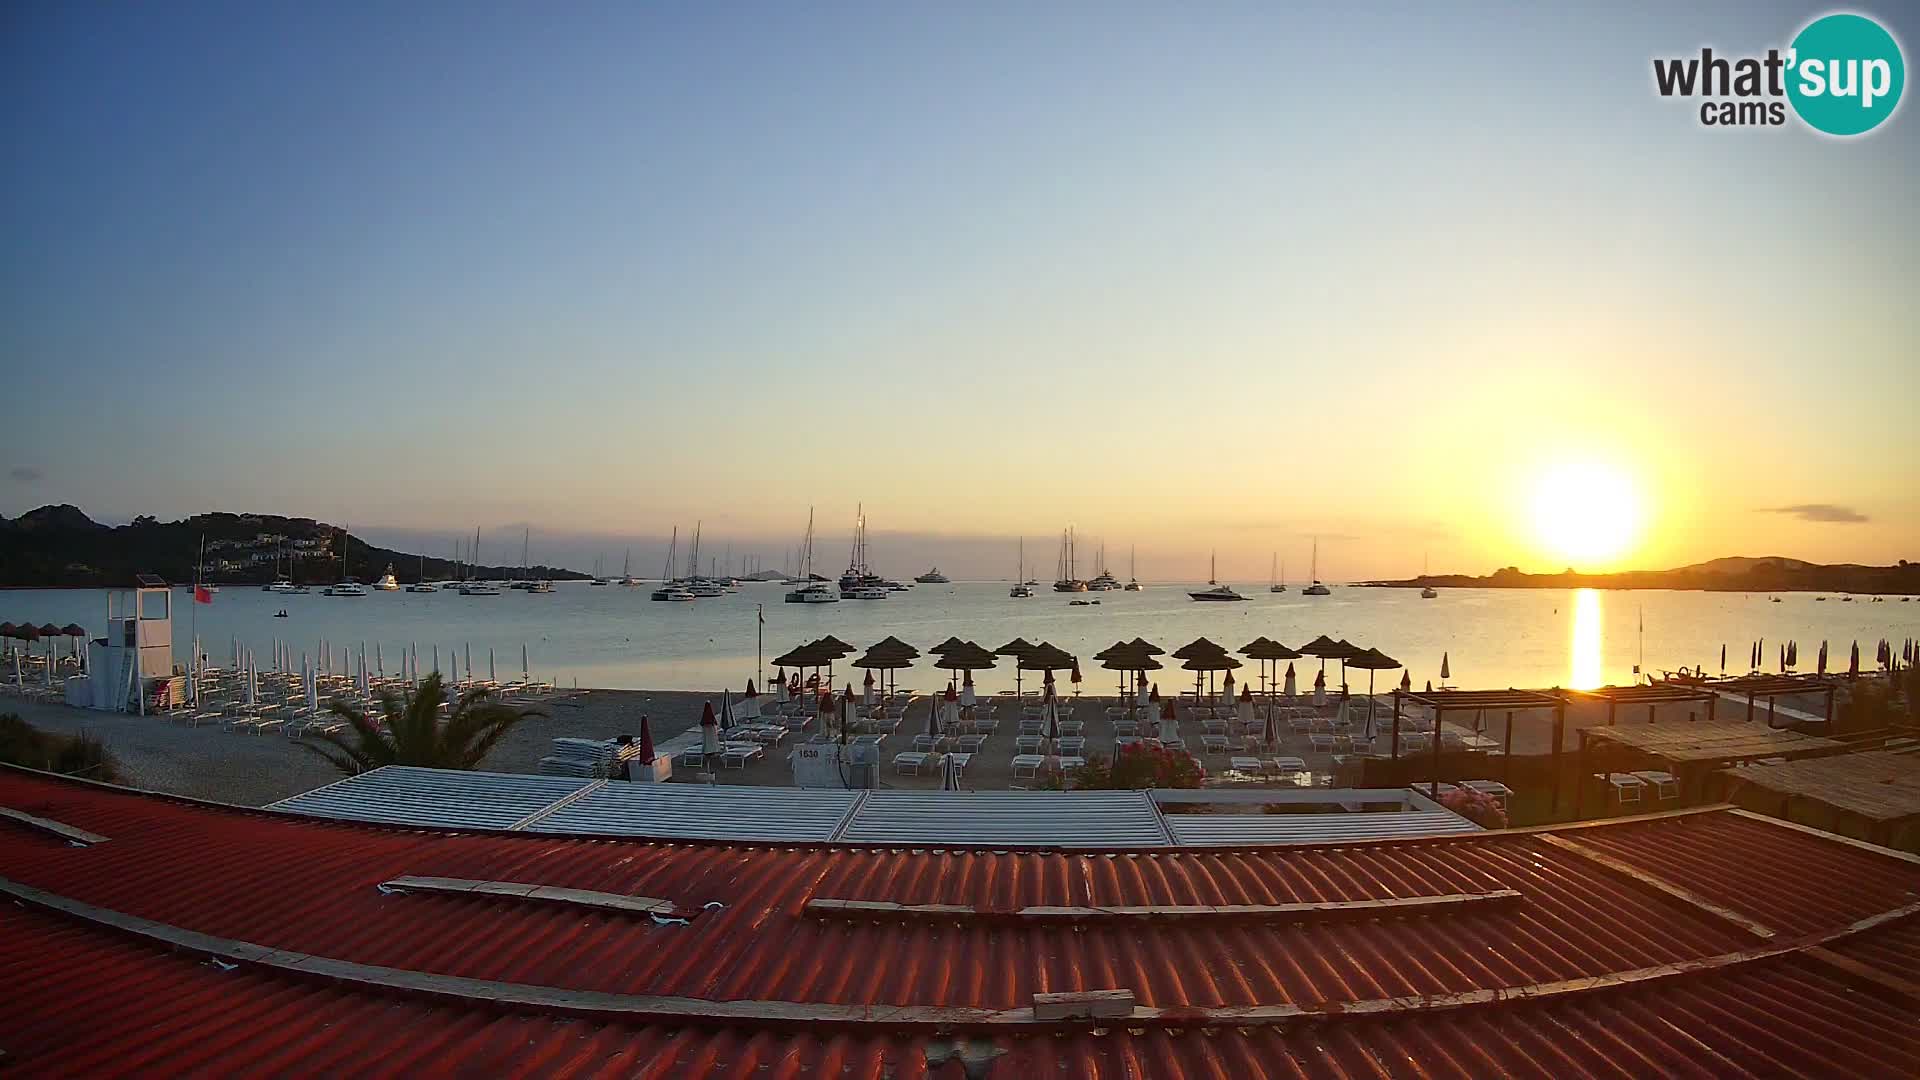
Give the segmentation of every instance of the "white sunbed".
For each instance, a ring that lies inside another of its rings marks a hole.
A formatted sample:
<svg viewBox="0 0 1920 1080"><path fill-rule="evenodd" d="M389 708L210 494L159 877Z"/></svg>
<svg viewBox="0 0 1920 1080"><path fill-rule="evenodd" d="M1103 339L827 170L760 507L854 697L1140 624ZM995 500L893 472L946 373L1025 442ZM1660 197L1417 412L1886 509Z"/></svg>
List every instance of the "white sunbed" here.
<svg viewBox="0 0 1920 1080"><path fill-rule="evenodd" d="M1045 742L1044 736L1037 734L1021 734L1015 739L1016 750L1024 754L1031 754L1044 748Z"/></svg>
<svg viewBox="0 0 1920 1080"><path fill-rule="evenodd" d="M917 776L928 763L930 755L924 752L913 751L896 754L893 760L894 771L898 774L909 773Z"/></svg>
<svg viewBox="0 0 1920 1080"><path fill-rule="evenodd" d="M1606 779L1616 800L1620 805L1637 804L1643 802L1646 782L1631 773L1608 773Z"/></svg>
<svg viewBox="0 0 1920 1080"><path fill-rule="evenodd" d="M1228 740L1224 734L1207 734L1202 736L1202 744L1205 751L1213 753L1225 753L1228 749Z"/></svg>
<svg viewBox="0 0 1920 1080"><path fill-rule="evenodd" d="M1263 772L1261 760L1257 757L1243 756L1236 755L1229 758L1230 768L1244 773L1257 774Z"/></svg>
<svg viewBox="0 0 1920 1080"><path fill-rule="evenodd" d="M1654 770L1642 770L1630 773L1652 788L1657 801L1678 798L1679 794L1677 779L1672 773Z"/></svg>
<svg viewBox="0 0 1920 1080"><path fill-rule="evenodd" d="M1044 767L1046 759L1042 755L1032 754L1017 754L1010 760L1013 779L1036 779L1040 770Z"/></svg>
<svg viewBox="0 0 1920 1080"><path fill-rule="evenodd" d="M1059 758L1060 765L1064 769L1080 768L1086 766L1086 758L1079 756L1066 755Z"/></svg>
<svg viewBox="0 0 1920 1080"><path fill-rule="evenodd" d="M1513 791L1506 785L1498 781L1484 779L1463 781L1461 786L1492 797L1504 810L1507 806Z"/></svg>
<svg viewBox="0 0 1920 1080"><path fill-rule="evenodd" d="M1272 759L1272 764L1275 770L1282 773L1301 773L1309 771L1306 762L1301 758L1293 756L1281 756Z"/></svg>
<svg viewBox="0 0 1920 1080"><path fill-rule="evenodd" d="M757 744L749 743L733 743L723 746L721 753L721 763L724 768L744 768L752 761L764 756L766 750Z"/></svg>

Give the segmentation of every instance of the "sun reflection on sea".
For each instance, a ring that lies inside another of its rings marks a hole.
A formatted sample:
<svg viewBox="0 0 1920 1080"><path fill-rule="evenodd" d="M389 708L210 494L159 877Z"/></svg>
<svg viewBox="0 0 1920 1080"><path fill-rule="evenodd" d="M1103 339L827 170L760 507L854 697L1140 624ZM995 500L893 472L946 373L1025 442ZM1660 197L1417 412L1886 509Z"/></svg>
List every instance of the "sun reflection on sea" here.
<svg viewBox="0 0 1920 1080"><path fill-rule="evenodd" d="M1574 591L1570 651L1571 670L1569 686L1574 689L1593 689L1602 686L1602 601L1598 590L1583 588Z"/></svg>

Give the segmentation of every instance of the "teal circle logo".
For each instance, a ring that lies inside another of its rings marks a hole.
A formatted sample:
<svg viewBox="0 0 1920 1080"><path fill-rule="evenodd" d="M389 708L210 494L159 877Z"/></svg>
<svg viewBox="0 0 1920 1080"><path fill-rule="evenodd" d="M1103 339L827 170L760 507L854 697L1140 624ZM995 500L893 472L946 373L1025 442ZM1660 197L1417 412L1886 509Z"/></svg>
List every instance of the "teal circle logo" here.
<svg viewBox="0 0 1920 1080"><path fill-rule="evenodd" d="M1870 131L1891 116L1899 102L1904 85L1904 60L1898 44L1889 32L1871 18L1846 13L1826 15L1805 26L1793 40L1788 57L1788 97L1796 113L1813 129L1835 136L1854 136Z"/></svg>

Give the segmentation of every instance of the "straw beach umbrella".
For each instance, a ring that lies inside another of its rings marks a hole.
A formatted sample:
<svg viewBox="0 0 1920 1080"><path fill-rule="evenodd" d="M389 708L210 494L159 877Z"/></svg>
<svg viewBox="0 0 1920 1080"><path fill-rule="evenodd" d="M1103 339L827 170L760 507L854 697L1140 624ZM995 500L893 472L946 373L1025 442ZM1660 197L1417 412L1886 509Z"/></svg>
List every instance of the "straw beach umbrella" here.
<svg viewBox="0 0 1920 1080"><path fill-rule="evenodd" d="M1033 649L1033 645L1022 638L1016 637L993 651L995 655L1013 657L1017 660ZM1021 674L1025 669L1016 662L1016 698L1022 695Z"/></svg>
<svg viewBox="0 0 1920 1080"><path fill-rule="evenodd" d="M912 666L912 661L920 656L918 650L896 638L890 636L868 649L867 653L854 661L854 666L867 670L881 672L883 696L890 696L890 688L896 683L892 673Z"/></svg>
<svg viewBox="0 0 1920 1080"><path fill-rule="evenodd" d="M1368 648L1348 658L1344 662L1369 671L1367 729L1368 737L1372 738L1375 707L1374 692L1374 679L1376 671L1398 669L1402 667L1400 662L1380 652L1376 649Z"/></svg>
<svg viewBox="0 0 1920 1080"><path fill-rule="evenodd" d="M1182 668L1196 673L1197 693L1199 684L1209 674L1220 671L1231 671L1242 666L1241 661L1225 652L1213 653L1202 652L1189 658L1182 664Z"/></svg>

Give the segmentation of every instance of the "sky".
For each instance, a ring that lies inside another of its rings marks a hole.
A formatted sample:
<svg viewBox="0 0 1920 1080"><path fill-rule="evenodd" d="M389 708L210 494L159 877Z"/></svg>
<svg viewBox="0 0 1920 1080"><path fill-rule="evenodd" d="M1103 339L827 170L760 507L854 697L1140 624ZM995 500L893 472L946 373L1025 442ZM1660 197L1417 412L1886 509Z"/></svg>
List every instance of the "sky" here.
<svg viewBox="0 0 1920 1080"><path fill-rule="evenodd" d="M1019 536L1045 572L1064 527L1139 555L1142 578L1198 578L1216 551L1222 576L1264 580L1275 556L1300 578L1315 536L1330 580L1459 571L1658 568L1736 553L1878 563L1920 556L1920 426L1914 425L1920 123L1910 103L1869 137L1838 141L1797 126L1715 130L1652 89L1652 58L1782 47L1821 8L1787 4L1449 5L1095 4L10 4L0 14L0 231L2 515L67 501L106 521L227 509L313 516L437 553L477 527L504 539L531 527L553 561L653 563L675 525L779 565L815 511L824 565L837 565L863 505L886 572L1010 576ZM1908 43L1920 38L1910 10L1865 8Z"/></svg>

